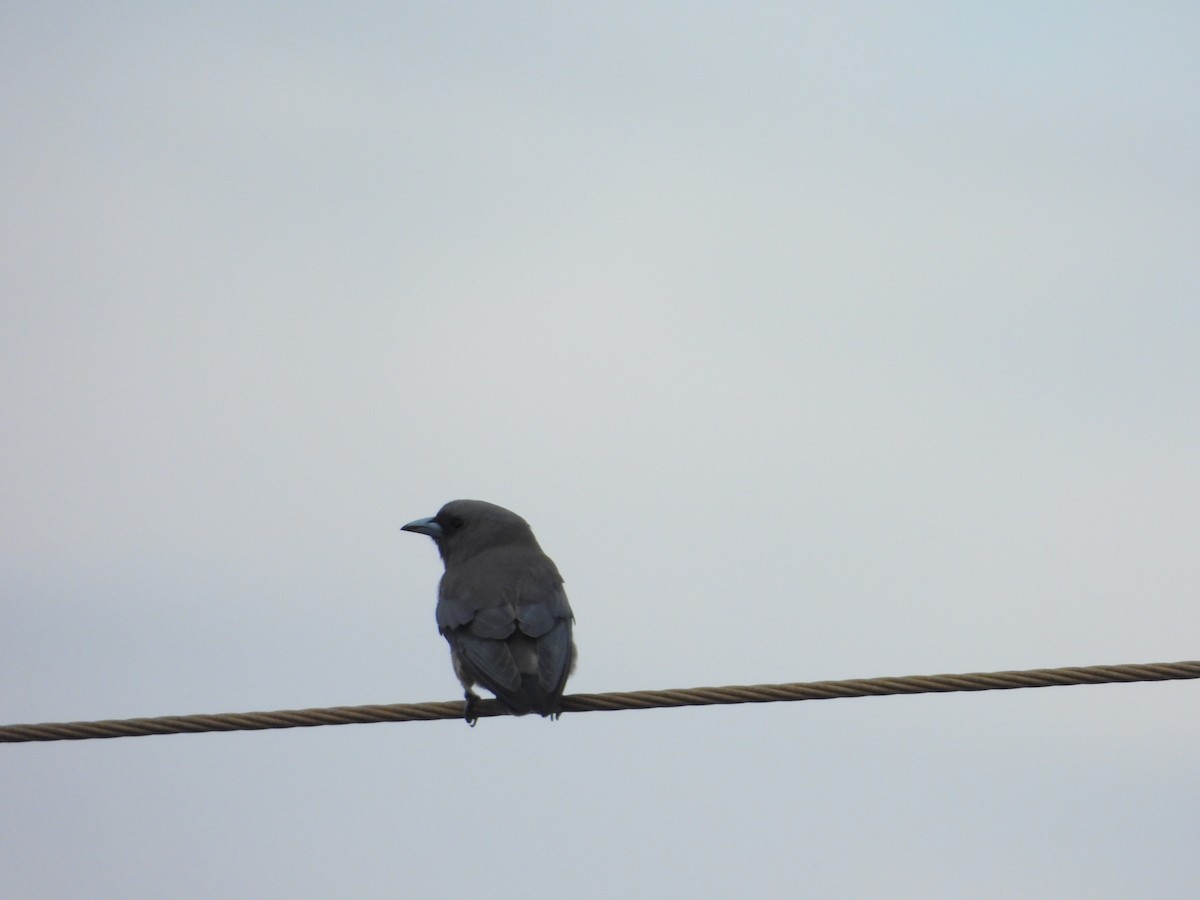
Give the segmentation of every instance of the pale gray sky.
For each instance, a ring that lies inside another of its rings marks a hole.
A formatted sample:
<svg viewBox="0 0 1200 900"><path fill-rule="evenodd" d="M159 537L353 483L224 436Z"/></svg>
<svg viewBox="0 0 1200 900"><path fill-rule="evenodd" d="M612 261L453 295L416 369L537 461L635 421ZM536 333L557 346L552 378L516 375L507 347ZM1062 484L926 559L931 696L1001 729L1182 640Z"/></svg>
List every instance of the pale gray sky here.
<svg viewBox="0 0 1200 900"><path fill-rule="evenodd" d="M430 543L397 530L456 496L488 499L524 514L567 578L582 658L569 691L601 691L1197 658L1200 495L1200 15L1193 4L219 4L9 4L0 15L0 675L0 724L444 699L460 695L432 615L440 564ZM12 897L576 897L1194 897L1200 884L1197 685L1180 683L503 720L403 724L0 747L0 872Z"/></svg>

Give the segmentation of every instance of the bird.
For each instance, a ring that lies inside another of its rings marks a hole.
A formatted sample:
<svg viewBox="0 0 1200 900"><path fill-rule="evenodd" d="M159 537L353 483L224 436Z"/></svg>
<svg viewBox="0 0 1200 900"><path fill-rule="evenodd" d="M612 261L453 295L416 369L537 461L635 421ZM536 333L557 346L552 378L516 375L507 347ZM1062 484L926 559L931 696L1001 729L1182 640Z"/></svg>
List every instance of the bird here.
<svg viewBox="0 0 1200 900"><path fill-rule="evenodd" d="M575 665L577 653L573 637L574 618L557 566L541 549L528 523L513 511L485 501L460 499L447 502L435 516L415 520L402 526L402 530L432 537L446 569L439 583L436 618L439 631L448 642L454 670L465 691L465 719L475 725L474 704L481 698L471 689L478 684L490 691L509 712L518 717L532 712L555 719L559 716L564 686Z"/></svg>

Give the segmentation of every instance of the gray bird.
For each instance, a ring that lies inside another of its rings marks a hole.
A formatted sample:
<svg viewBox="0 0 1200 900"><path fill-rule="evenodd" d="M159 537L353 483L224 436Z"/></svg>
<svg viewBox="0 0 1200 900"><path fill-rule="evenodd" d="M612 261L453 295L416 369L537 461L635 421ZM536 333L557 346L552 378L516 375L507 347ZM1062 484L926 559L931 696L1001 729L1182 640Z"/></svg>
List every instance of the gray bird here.
<svg viewBox="0 0 1200 900"><path fill-rule="evenodd" d="M576 651L572 636L573 614L563 587L563 580L552 560L543 553L525 519L495 504L473 500L455 500L445 504L435 516L412 521L401 528L433 538L446 568L439 585L436 618L439 630L449 643L454 669L465 690L467 721L474 725L473 703L480 698L471 690L476 683L491 691L514 716L532 712L557 718L565 683L575 664Z"/></svg>

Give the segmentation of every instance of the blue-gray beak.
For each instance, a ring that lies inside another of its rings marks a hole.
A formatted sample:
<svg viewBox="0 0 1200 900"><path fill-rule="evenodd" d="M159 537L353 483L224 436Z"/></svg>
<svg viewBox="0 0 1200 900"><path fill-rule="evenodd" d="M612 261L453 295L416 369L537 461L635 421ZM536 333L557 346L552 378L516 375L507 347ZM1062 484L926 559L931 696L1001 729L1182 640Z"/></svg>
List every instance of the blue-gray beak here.
<svg viewBox="0 0 1200 900"><path fill-rule="evenodd" d="M434 517L427 517L410 522L402 526L401 530L424 534L432 538L437 539L443 537L443 530L441 526Z"/></svg>

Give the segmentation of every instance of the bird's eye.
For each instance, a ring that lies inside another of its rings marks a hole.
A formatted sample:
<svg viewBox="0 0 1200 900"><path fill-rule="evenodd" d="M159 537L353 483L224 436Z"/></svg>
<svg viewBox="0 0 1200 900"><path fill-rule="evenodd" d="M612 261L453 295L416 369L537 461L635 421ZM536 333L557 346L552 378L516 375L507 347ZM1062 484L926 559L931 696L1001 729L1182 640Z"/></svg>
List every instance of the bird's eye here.
<svg viewBox="0 0 1200 900"><path fill-rule="evenodd" d="M454 516L451 520L450 524L452 528L456 530L462 528L464 524L463 518L458 516Z"/></svg>

